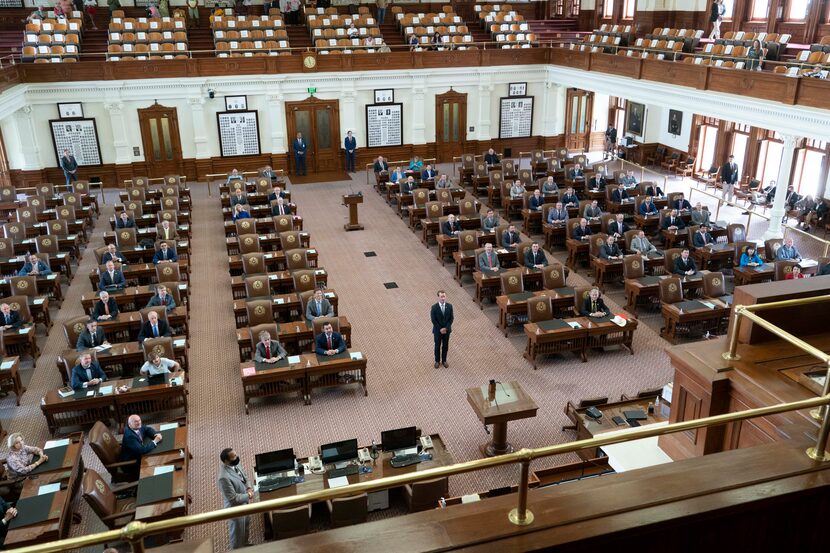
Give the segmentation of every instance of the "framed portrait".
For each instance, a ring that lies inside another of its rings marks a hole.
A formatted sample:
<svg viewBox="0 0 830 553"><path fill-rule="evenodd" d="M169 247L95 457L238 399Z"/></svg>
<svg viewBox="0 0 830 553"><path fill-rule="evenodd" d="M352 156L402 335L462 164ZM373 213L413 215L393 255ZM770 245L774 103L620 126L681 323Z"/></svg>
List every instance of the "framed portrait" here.
<svg viewBox="0 0 830 553"><path fill-rule="evenodd" d="M682 130L682 124L683 114L680 110L669 109L668 133L676 136L681 134Z"/></svg>
<svg viewBox="0 0 830 553"><path fill-rule="evenodd" d="M526 96L527 90L527 85L526 81L521 83L509 83L508 88L508 97L519 97Z"/></svg>
<svg viewBox="0 0 830 553"><path fill-rule="evenodd" d="M646 112L644 104L627 101L626 115L625 132L642 138L644 133Z"/></svg>
<svg viewBox="0 0 830 553"><path fill-rule="evenodd" d="M243 111L247 110L247 98L244 94L239 96L225 96L225 107L226 111Z"/></svg>
<svg viewBox="0 0 830 553"><path fill-rule="evenodd" d="M62 119L69 119L84 118L82 104L79 102L75 103L57 103L58 108L59 118Z"/></svg>
<svg viewBox="0 0 830 553"><path fill-rule="evenodd" d="M394 103L394 89L374 89L374 104L381 104Z"/></svg>

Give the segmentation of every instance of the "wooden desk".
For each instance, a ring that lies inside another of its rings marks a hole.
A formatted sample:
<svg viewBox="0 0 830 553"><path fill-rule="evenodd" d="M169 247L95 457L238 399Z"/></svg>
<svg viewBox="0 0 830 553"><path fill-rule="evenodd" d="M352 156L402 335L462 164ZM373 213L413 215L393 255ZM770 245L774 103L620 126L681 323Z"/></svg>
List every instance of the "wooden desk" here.
<svg viewBox="0 0 830 553"><path fill-rule="evenodd" d="M27 351L35 361L39 355L35 332L34 324L28 324L15 329L3 330L3 343L8 353L11 350Z"/></svg>
<svg viewBox="0 0 830 553"><path fill-rule="evenodd" d="M712 269L719 270L723 265L731 267L734 255L734 244L719 242L707 246L702 248L695 248L692 252L693 257L700 269Z"/></svg>
<svg viewBox="0 0 830 553"><path fill-rule="evenodd" d="M158 502L137 506L134 521L152 522L186 515L189 502L187 471L188 473L188 463L177 463L173 472L172 487L172 497ZM142 464L139 475L139 487L142 480L152 477L158 465L152 464L152 457L142 457Z"/></svg>
<svg viewBox="0 0 830 553"><path fill-rule="evenodd" d="M302 309L299 294L295 293L291 293L271 297L273 314L275 322L289 322L292 320L305 320L305 313ZM248 326L247 307L248 298L244 299L236 299L233 304L235 319L237 328ZM335 314L338 312L338 303L339 299L334 289L328 289L323 291L325 297L331 304ZM250 298L251 301L262 300L267 299L267 297L260 297L256 298Z"/></svg>
<svg viewBox="0 0 830 553"><path fill-rule="evenodd" d="M139 285L144 285L157 284L158 280L157 278L156 265L150 262L146 263L132 263L120 266L126 281L137 281ZM89 272L88 277L92 288L97 294L100 278L100 273L98 268ZM179 259L178 263L181 276L184 281L189 280L190 267L188 261L184 259Z"/></svg>
<svg viewBox="0 0 830 553"><path fill-rule="evenodd" d="M616 431L631 427L627 424L617 426L612 419L616 416L626 419L623 412L641 410L647 414L647 419L639 422L641 426L667 421L670 413L670 404L661 398L659 406L655 406L654 413L648 414L648 405L655 402L656 398L639 398L596 406L604 414L600 419L596 420L586 415L587 408L576 409L577 440L588 439L607 432ZM600 448L579 450L578 455L582 458L587 460L601 456Z"/></svg>
<svg viewBox="0 0 830 553"><path fill-rule="evenodd" d="M731 309L730 304L715 298L705 298L699 301L695 300L668 304L662 303L662 313L665 325L661 329L661 335L675 345L677 339L678 327L686 327L691 334L691 327L698 327L701 333L707 331L713 334L723 334L726 329ZM712 309L702 303L703 300L714 305Z"/></svg>
<svg viewBox="0 0 830 553"><path fill-rule="evenodd" d="M39 294L46 296L57 301L62 301L61 277L61 273L56 272L45 276L41 275L36 277L36 285ZM30 298L30 306L33 316L37 316L38 313L46 309L42 316L45 321L49 321L48 305L40 307L32 302L34 298ZM15 295L15 291L11 290L11 282L7 277L0 280L0 294L9 295Z"/></svg>
<svg viewBox="0 0 830 553"><path fill-rule="evenodd" d="M137 228L137 239L140 241L146 238L153 240L155 242L159 237L156 226L148 226L150 227ZM177 224L175 229L180 240L191 240L191 229L189 224L184 224L180 226ZM116 244L116 233L113 231L106 231L104 234L104 241L105 245Z"/></svg>
<svg viewBox="0 0 830 553"><path fill-rule="evenodd" d="M495 399L491 402L488 398L488 385L470 388L466 390L467 399L479 419L485 426L493 424L493 438L489 443L480 445L480 451L487 457L513 452L515 447L507 441L507 426L509 421L527 418L535 417L538 407L529 395L523 390L518 382L511 381L503 384L496 384Z"/></svg>
<svg viewBox="0 0 830 553"><path fill-rule="evenodd" d="M4 391L10 391L15 393L16 399L16 405L20 407L20 398L27 388L22 385L20 376L18 371L19 367L19 356L13 356L11 357L4 357L0 365L0 388Z"/></svg>
<svg viewBox="0 0 830 553"><path fill-rule="evenodd" d="M475 250L455 250L452 255L455 263L455 279L462 287L464 274L468 273L473 274L475 271L476 258L475 260ZM499 261L500 266L506 268L514 267L518 262L516 248L497 248L496 251ZM494 242L495 238L492 234L486 233L478 236L478 247L483 247L484 243L490 242Z"/></svg>
<svg viewBox="0 0 830 553"><path fill-rule="evenodd" d="M618 259L614 260L597 257L590 257L590 263L595 272L595 277L593 285L605 293L605 287L606 281L614 280L617 281L622 277L623 271L623 259Z"/></svg>
<svg viewBox="0 0 830 553"><path fill-rule="evenodd" d="M544 296L550 297L555 317L559 317L572 315L574 306L574 287L564 287L551 290L545 290L507 295L501 295L496 298L496 303L499 307L500 313L498 325L506 337L508 333L508 328L514 321L526 320L528 299L535 297Z"/></svg>
<svg viewBox="0 0 830 553"><path fill-rule="evenodd" d="M152 263L156 251L154 247L146 247L139 245L133 246L123 246L118 248L126 259L128 264L148 263ZM191 250L189 240L176 240L176 253L181 261L186 260L189 256Z"/></svg>
<svg viewBox="0 0 830 553"><path fill-rule="evenodd" d="M278 337L271 337L280 342L289 354L299 354L305 351L314 351L314 337L311 324L305 320L301 320L278 325ZM244 361L253 357L249 327L237 328L237 339L240 357L240 361ZM339 316L340 333L344 336L347 347L351 347L351 324L345 316Z"/></svg>
<svg viewBox="0 0 830 553"><path fill-rule="evenodd" d="M272 294L284 294L294 292L294 283L292 271L279 271L266 273L269 279L270 286ZM231 276L232 295L234 299L242 299L246 298L245 281L245 275ZM326 288L328 275L325 268L319 268L314 269L314 274L315 285Z"/></svg>
<svg viewBox="0 0 830 553"><path fill-rule="evenodd" d="M126 311L119 311L118 315L112 319L98 321L98 327L103 329L108 339L114 342L117 339L123 341L133 341L137 340L142 323L141 317L139 311L124 312ZM173 332L183 335L189 339L188 311L186 306L178 305L171 311L167 313L167 320ZM175 332L180 329L182 332ZM70 347L75 344L69 344Z"/></svg>
<svg viewBox="0 0 830 553"><path fill-rule="evenodd" d="M429 247L434 239L443 234L440 227L439 218L422 218L420 222L422 230L422 241L425 246ZM462 215L458 215L459 211L458 204L444 207L444 215L455 214L462 230L472 230L481 228L481 220L479 216Z"/></svg>
<svg viewBox="0 0 830 553"><path fill-rule="evenodd" d="M554 246L564 246L566 241L566 222L552 224L545 222L542 225L542 229L544 236L544 244L546 249L552 250Z"/></svg>
<svg viewBox="0 0 830 553"><path fill-rule="evenodd" d="M559 353L572 352L580 357L583 362L587 361L585 350L588 338L587 321L582 317L562 319L562 325L554 323L558 328L552 328L546 329L540 326L547 322L529 323L524 324L524 331L527 338L526 350L523 355L532 365L535 371L538 367L538 357L545 355L550 355ZM573 328L567 324L573 322L579 323L580 328ZM558 318L553 321L560 321Z"/></svg>
<svg viewBox="0 0 830 553"><path fill-rule="evenodd" d="M663 279L679 275L667 274L657 276L649 275L634 279L625 279L625 284L626 302L625 309L636 315L636 306L644 303L650 305L653 298L659 297L659 282ZM695 275L683 277L681 277L681 282L684 292L684 296L694 297L699 289L703 287L703 275L708 274L710 271L699 271Z"/></svg>
<svg viewBox="0 0 830 553"><path fill-rule="evenodd" d="M131 376L137 376L140 368L147 361L142 346L135 341L129 342L111 343L111 347L95 354L95 359L108 375ZM188 344L185 336L172 336L174 353L176 359L185 370L188 368ZM69 382L64 360L74 358L77 354L74 348L66 348L56 359L56 364L59 372L65 383Z"/></svg>
<svg viewBox="0 0 830 553"><path fill-rule="evenodd" d="M276 270L286 270L286 256L285 251L269 247L279 243L279 236L275 234L268 235L260 235L260 245L262 249L260 250L264 255L269 269ZM227 250L232 273L236 273L237 268L241 269L242 263L236 238L230 238L227 243ZM306 255L308 262L308 268L313 268L317 267L318 253L317 249L306 249Z"/></svg>
<svg viewBox="0 0 830 553"><path fill-rule="evenodd" d="M257 230L260 231L276 232L273 217L270 213L270 207L265 214L261 217L254 217L253 213L251 214L256 223ZM225 233L226 237L236 237L236 226L235 221L231 220L230 216L226 214L224 225ZM298 231L303 231L303 217L296 215L292 216L293 222L293 230Z"/></svg>
<svg viewBox="0 0 830 553"><path fill-rule="evenodd" d="M110 291L108 295L116 300L120 310L127 311L136 311L145 307L148 302L156 293L155 286L139 286L125 288L121 291ZM99 292L94 292L82 294L81 302L84 309L87 313L91 312L95 304L99 299ZM187 283L178 283L178 289L182 303L187 303L188 297L189 287Z"/></svg>
<svg viewBox="0 0 830 553"><path fill-rule="evenodd" d="M80 253L80 240L78 234L70 234L65 236L57 236L58 249L62 252L69 252L70 256L75 259L79 259ZM36 250L36 244L34 239L21 240L14 243L14 255L23 255Z"/></svg>
<svg viewBox="0 0 830 553"><path fill-rule="evenodd" d="M286 271L285 253L282 251L274 251L270 252L264 252L264 261L265 267L260 271L254 274L259 274L263 272L273 272ZM242 255L228 255L229 272L232 277L245 276ZM318 255L316 249L306 250L313 253L307 254L309 269L321 269L317 265L317 259Z"/></svg>
<svg viewBox="0 0 830 553"><path fill-rule="evenodd" d="M73 395L62 399L56 390L51 390L42 398L41 409L46 418L49 431L53 435L62 427L92 424L99 420L108 423L114 419L120 429L130 414L149 415L156 415L163 412L182 410L185 415L187 411L187 394L185 385L173 386L166 384L151 385L137 388L133 387L133 378L117 380L108 380L98 387L92 387L91 391L103 386L113 386L113 392L105 396L95 395L76 400ZM121 393L115 392L119 386L129 386L128 391ZM176 376L183 376L182 372Z"/></svg>
<svg viewBox="0 0 830 553"><path fill-rule="evenodd" d="M133 218L137 230L142 228L155 227L159 222L156 212L151 213L145 213L141 216ZM191 217L189 211L180 211L176 215L176 220L170 222L175 222L178 227L191 224ZM116 231L116 217L112 216L109 220L110 226L110 230Z"/></svg>

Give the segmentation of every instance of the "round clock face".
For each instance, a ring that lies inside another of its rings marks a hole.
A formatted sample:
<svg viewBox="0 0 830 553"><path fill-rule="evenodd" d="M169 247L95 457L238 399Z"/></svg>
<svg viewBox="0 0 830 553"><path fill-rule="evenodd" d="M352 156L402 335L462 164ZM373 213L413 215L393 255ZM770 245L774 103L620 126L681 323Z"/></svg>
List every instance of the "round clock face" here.
<svg viewBox="0 0 830 553"><path fill-rule="evenodd" d="M316 65L316 58L313 56L306 56L303 61L305 67L308 68L314 68Z"/></svg>

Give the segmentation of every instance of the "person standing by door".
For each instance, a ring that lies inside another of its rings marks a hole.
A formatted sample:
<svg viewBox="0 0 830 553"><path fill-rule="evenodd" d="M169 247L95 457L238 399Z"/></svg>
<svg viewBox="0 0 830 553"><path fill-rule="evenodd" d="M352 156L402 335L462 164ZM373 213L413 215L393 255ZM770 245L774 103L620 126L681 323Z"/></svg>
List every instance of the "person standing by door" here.
<svg viewBox="0 0 830 553"><path fill-rule="evenodd" d="M78 164L76 160L69 150L65 149L60 160L60 166L65 175L66 181L66 185L69 186L71 182L77 180L77 174Z"/></svg>
<svg viewBox="0 0 830 553"><path fill-rule="evenodd" d="M346 158L346 172L355 172L356 150L357 143L351 131L348 131L344 141L344 146Z"/></svg>
<svg viewBox="0 0 830 553"><path fill-rule="evenodd" d="M452 329L452 325L454 318L452 305L446 302L446 292L442 290L437 291L438 302L433 305L431 311L432 330L434 338L434 368L439 368L439 361L444 368L448 368L447 357L449 340Z"/></svg>
<svg viewBox="0 0 830 553"><path fill-rule="evenodd" d="M292 143L292 148L294 152L295 164L295 172L297 176L306 175L306 155L308 146L301 132L297 132L296 138Z"/></svg>

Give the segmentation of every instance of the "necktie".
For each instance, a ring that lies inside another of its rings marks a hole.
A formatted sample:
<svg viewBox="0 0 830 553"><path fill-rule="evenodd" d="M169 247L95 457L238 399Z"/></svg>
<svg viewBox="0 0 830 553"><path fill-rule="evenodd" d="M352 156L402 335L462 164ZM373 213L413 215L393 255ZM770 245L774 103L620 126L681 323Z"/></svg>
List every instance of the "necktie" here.
<svg viewBox="0 0 830 553"><path fill-rule="evenodd" d="M91 333L92 346L94 347L96 344L96 333Z"/></svg>
<svg viewBox="0 0 830 553"><path fill-rule="evenodd" d="M135 430L135 432L137 436L141 441L142 437L140 429L139 430Z"/></svg>
<svg viewBox="0 0 830 553"><path fill-rule="evenodd" d="M87 374L88 380L92 380L93 377L92 376L91 366L85 369Z"/></svg>
<svg viewBox="0 0 830 553"><path fill-rule="evenodd" d="M266 354L266 358L270 359L271 357L270 342L269 342L265 344Z"/></svg>
<svg viewBox="0 0 830 553"><path fill-rule="evenodd" d="M597 305L595 301L593 301L592 304L592 313L598 312L597 311Z"/></svg>
<svg viewBox="0 0 830 553"><path fill-rule="evenodd" d="M110 314L110 311L108 306L108 302L104 302L104 306L105 314L108 315Z"/></svg>
<svg viewBox="0 0 830 553"><path fill-rule="evenodd" d="M166 228L165 231L165 239L169 239L169 228Z"/></svg>
<svg viewBox="0 0 830 553"><path fill-rule="evenodd" d="M330 350L333 349L332 346L332 338L330 334L327 334L328 349Z"/></svg>
<svg viewBox="0 0 830 553"><path fill-rule="evenodd" d="M111 271L107 274L109 274L111 284L114 284L114 272Z"/></svg>
<svg viewBox="0 0 830 553"><path fill-rule="evenodd" d="M492 261L492 257L491 254L488 253L487 258L488 256L488 264L490 269L494 268L493 267Z"/></svg>
<svg viewBox="0 0 830 553"><path fill-rule="evenodd" d="M5 314L5 321L6 325L9 325L10 323L10 316L9 314Z"/></svg>
<svg viewBox="0 0 830 553"><path fill-rule="evenodd" d="M154 337L158 337L159 336L158 329L157 325L153 325L153 333Z"/></svg>
<svg viewBox="0 0 830 553"><path fill-rule="evenodd" d="M316 302L316 307L317 315L320 316L321 314L321 302L319 301Z"/></svg>

